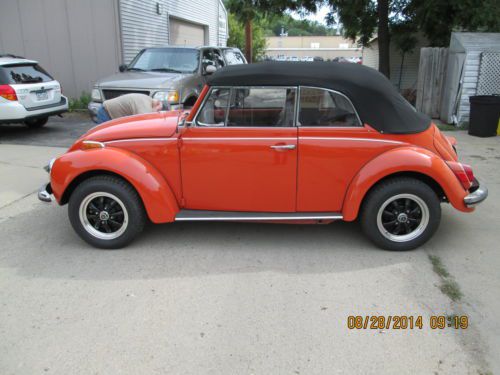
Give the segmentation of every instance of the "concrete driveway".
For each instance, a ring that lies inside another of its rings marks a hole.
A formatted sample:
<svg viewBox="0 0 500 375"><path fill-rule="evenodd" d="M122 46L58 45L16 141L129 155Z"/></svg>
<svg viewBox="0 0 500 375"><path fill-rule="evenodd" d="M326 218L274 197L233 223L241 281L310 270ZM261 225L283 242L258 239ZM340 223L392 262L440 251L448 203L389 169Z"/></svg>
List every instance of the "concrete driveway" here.
<svg viewBox="0 0 500 375"><path fill-rule="evenodd" d="M0 229L0 374L385 374L479 374L500 373L500 360L496 354L500 345L499 254L500 138L478 139L461 132L452 132L459 140L459 151L463 160L473 165L477 175L488 181L490 199L472 215L461 214L444 205L441 228L430 242L416 251L400 253L377 250L365 239L356 223L336 223L325 226L304 226L234 223L180 223L147 227L144 234L131 247L116 251L96 250L83 243L73 232L67 219L66 208L39 203L33 193L46 178L41 168L50 156L63 152L64 148L14 144L22 141L0 139ZM410 315L423 317L424 329L349 330L346 323L349 315ZM468 315L470 324L466 330L432 330L429 326L430 315ZM55 138L54 144L67 145Z"/></svg>

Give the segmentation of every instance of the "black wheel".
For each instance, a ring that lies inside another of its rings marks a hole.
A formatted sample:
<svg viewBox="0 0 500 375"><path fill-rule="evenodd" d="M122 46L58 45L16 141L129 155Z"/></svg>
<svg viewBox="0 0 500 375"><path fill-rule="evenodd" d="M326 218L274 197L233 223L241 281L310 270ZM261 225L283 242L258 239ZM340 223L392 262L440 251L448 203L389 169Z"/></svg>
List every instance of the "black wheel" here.
<svg viewBox="0 0 500 375"><path fill-rule="evenodd" d="M133 187L125 181L119 178L111 176L96 176L83 181L73 192L69 200L68 214L72 226L79 236L88 243L96 247L106 249L116 249L128 245L143 229L146 219L145 211L141 199Z"/></svg>
<svg viewBox="0 0 500 375"><path fill-rule="evenodd" d="M401 251L414 249L423 244L432 237L439 225L441 216L440 200L431 187L417 179L400 177L387 180L374 187L364 200L361 212L361 225L366 235L378 246L384 249Z"/></svg>
<svg viewBox="0 0 500 375"><path fill-rule="evenodd" d="M48 121L48 117L44 117L44 118L31 119L27 120L24 122L26 126L27 126L30 128L40 128L44 126Z"/></svg>

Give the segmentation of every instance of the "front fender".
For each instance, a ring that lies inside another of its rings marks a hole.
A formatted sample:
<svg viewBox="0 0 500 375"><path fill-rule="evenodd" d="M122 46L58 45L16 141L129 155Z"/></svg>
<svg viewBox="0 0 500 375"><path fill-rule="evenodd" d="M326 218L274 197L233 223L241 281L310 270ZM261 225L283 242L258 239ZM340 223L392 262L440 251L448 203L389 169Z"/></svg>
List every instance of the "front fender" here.
<svg viewBox="0 0 500 375"><path fill-rule="evenodd" d="M75 179L83 174L94 171L104 171L116 174L128 181L135 188L142 200L150 220L155 223L173 222L179 210L177 202L168 184L158 170L148 162L137 155L126 150L109 147L104 148L87 150L77 150L69 152L61 156L54 162L51 172L51 188L56 199L60 204L64 193Z"/></svg>
<svg viewBox="0 0 500 375"><path fill-rule="evenodd" d="M430 151L422 148L414 147L402 147L390 150L380 155L369 162L360 170L350 184L345 197L343 207L343 216L344 220L349 221L355 220L357 216L363 200L369 190L380 180L391 175L400 173L409 172L417 173L425 175L431 178L440 185L452 206L461 211L468 212L472 211L473 209L466 207L463 199L468 193L462 186L456 177L443 159Z"/></svg>

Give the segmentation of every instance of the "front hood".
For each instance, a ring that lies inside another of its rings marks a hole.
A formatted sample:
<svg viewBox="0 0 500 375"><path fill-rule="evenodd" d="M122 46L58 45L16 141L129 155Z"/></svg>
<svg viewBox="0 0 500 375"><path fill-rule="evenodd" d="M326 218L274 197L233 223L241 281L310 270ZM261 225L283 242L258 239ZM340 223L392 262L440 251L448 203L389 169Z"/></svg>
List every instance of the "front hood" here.
<svg viewBox="0 0 500 375"><path fill-rule="evenodd" d="M79 139L77 143L84 140L89 140L103 142L125 139L148 138L162 138L171 137L175 134L179 117L182 111L169 111L165 112L151 113L125 117L106 122L91 129Z"/></svg>
<svg viewBox="0 0 500 375"><path fill-rule="evenodd" d="M140 72L130 71L128 72L118 73L100 80L96 84L100 89L123 88L148 89L160 89L176 87L177 85L187 74L156 72Z"/></svg>

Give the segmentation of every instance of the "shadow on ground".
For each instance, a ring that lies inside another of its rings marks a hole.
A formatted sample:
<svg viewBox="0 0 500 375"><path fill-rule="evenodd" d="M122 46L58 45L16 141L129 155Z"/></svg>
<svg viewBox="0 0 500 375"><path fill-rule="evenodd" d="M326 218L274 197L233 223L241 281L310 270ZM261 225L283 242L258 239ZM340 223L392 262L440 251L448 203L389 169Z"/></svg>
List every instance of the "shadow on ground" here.
<svg viewBox="0 0 500 375"><path fill-rule="evenodd" d="M453 225L453 232L443 227L426 246L412 252L390 252L377 249L363 236L357 223L336 222L329 225L292 225L251 223L189 222L147 226L143 234L129 247L121 250L100 250L92 248L77 237L67 219L66 208L44 206L40 205L28 215L20 215L3 223L0 234L3 239L3 262L29 278L56 278L110 280L147 279L252 272L278 272L288 274L338 273L387 266L403 262L409 262L427 248L438 251L440 243L456 236L456 231L468 231L450 215L444 214L442 226Z"/></svg>

